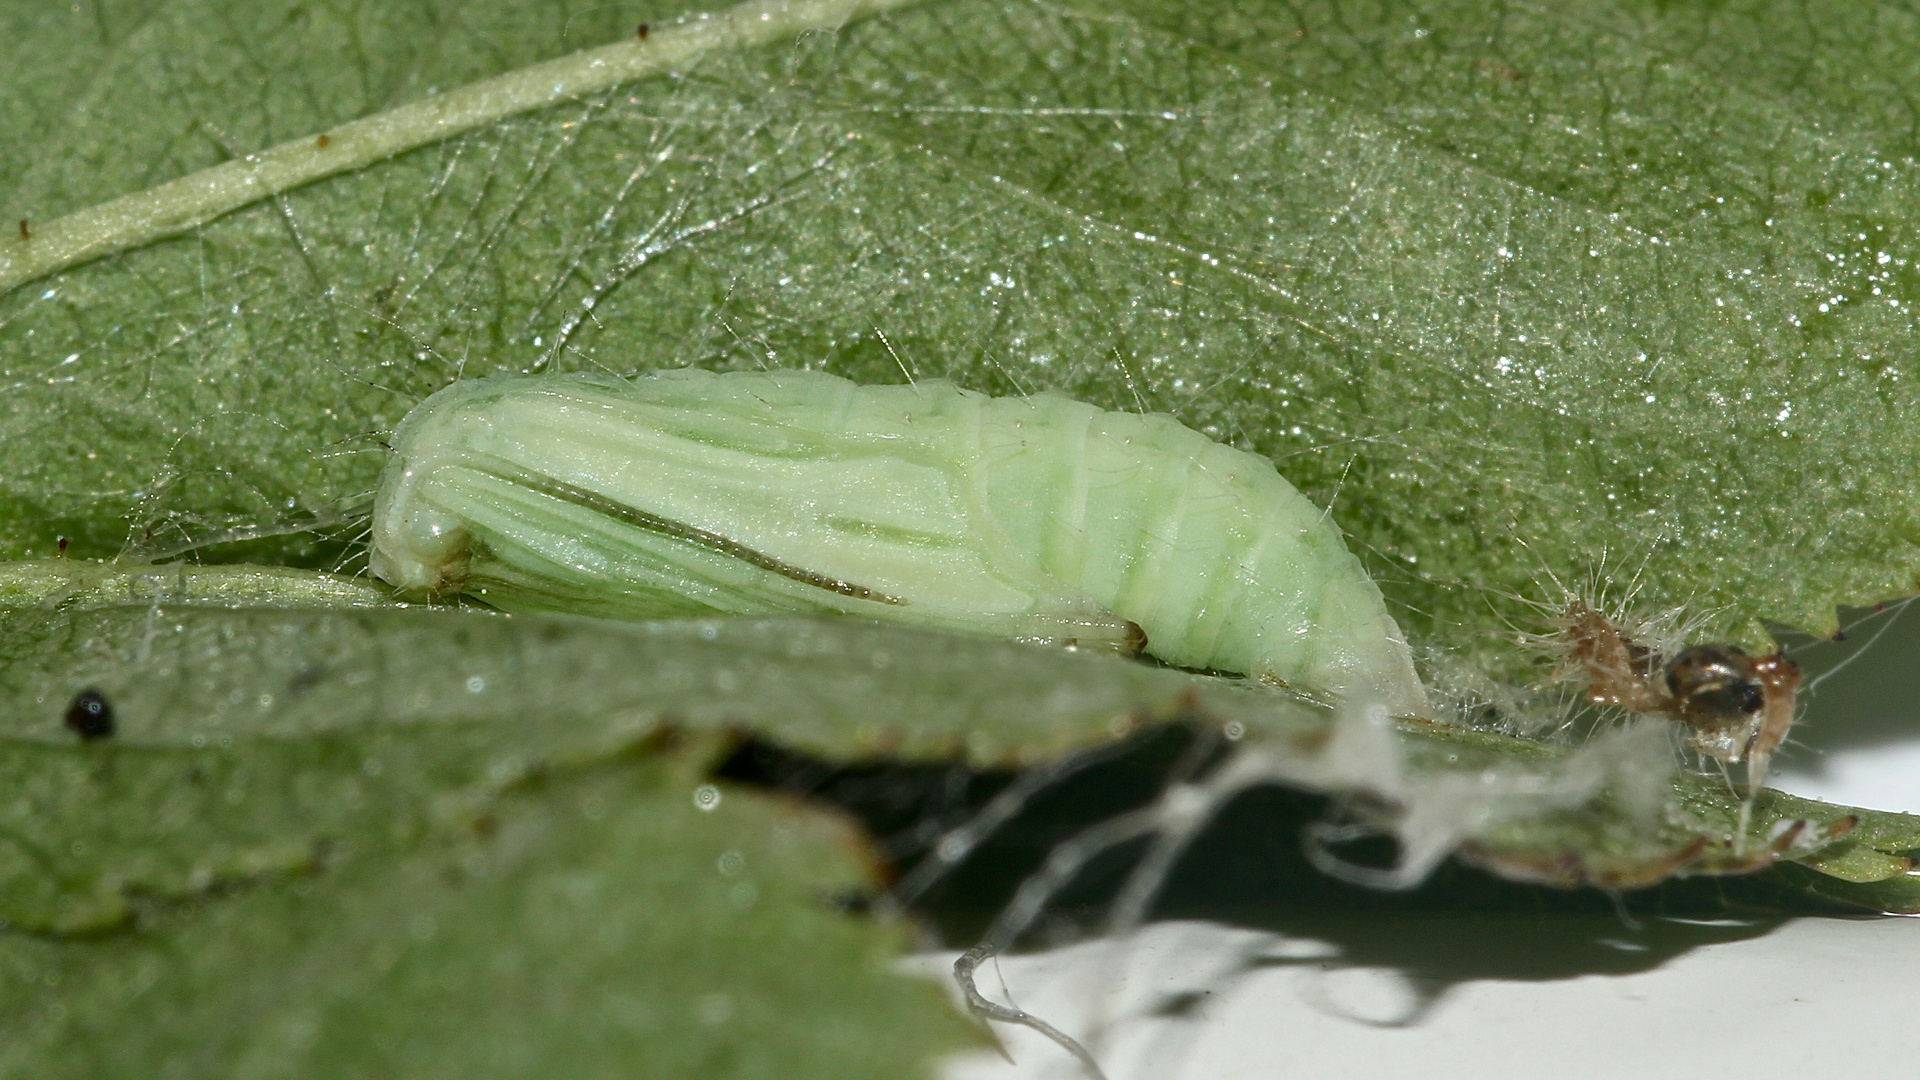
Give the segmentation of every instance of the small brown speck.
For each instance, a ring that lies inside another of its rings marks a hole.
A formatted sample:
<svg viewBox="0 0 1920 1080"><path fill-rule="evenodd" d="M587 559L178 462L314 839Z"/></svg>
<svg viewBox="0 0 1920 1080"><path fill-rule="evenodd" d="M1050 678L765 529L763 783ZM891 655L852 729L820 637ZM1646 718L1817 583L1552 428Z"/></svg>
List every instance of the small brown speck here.
<svg viewBox="0 0 1920 1080"><path fill-rule="evenodd" d="M21 240L25 241L31 239L28 219L24 218L19 220L19 235Z"/></svg>
<svg viewBox="0 0 1920 1080"><path fill-rule="evenodd" d="M1512 84L1518 84L1524 81L1526 77L1524 73L1491 59L1483 58L1478 63L1478 69L1484 74L1496 76Z"/></svg>
<svg viewBox="0 0 1920 1080"><path fill-rule="evenodd" d="M331 141L329 135L325 134L320 134L316 140L316 147L323 149L329 146Z"/></svg>
<svg viewBox="0 0 1920 1080"><path fill-rule="evenodd" d="M648 40L651 26L647 23L642 23L638 25L637 36L638 40L644 42Z"/></svg>
<svg viewBox="0 0 1920 1080"><path fill-rule="evenodd" d="M65 557L69 544L69 539L64 536L57 536L57 555L61 557Z"/></svg>

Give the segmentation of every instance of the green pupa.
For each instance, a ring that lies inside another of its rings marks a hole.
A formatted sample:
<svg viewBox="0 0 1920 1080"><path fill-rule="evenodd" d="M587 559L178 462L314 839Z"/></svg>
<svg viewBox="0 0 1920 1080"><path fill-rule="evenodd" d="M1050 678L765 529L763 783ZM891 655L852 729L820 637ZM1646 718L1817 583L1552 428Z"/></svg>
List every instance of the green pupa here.
<svg viewBox="0 0 1920 1080"><path fill-rule="evenodd" d="M998 399L941 381L866 387L820 372L725 373L675 369L631 380L575 375L488 378L455 383L420 403L399 426L373 515L371 571L411 596L465 592L506 610L558 610L622 618L768 614L835 614L1154 656L1173 665L1226 672L1383 705L1399 715L1429 712L1407 645L1375 586L1325 513L1279 475L1268 459L1218 444L1167 416L1110 412L1054 393Z"/></svg>

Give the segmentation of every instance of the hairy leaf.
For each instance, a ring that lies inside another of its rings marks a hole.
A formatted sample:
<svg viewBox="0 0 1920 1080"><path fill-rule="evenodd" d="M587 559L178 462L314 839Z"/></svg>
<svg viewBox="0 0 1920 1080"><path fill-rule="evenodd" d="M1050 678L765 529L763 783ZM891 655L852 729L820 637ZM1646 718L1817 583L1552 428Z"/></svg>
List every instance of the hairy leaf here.
<svg viewBox="0 0 1920 1080"><path fill-rule="evenodd" d="M0 992L12 1002L3 1068L23 1073L427 1074L559 1067L570 1075L903 1075L957 1037L943 1006L873 973L890 939L821 909L814 891L852 881L839 841L734 792L709 816L691 808L699 751L658 741L739 723L820 752L1039 756L1147 719L1240 720L1292 782L1426 806L1482 775L1520 797L1447 819L1466 855L1524 877L1631 884L1649 873L1740 868L1727 792L1610 743L1575 752L1459 732L1403 732L1406 771L1333 763L1343 720L1170 673L983 642L791 623L627 627L387 608L376 587L286 567L358 571L353 534L400 416L450 379L502 371L811 366L872 383L939 375L994 394L1057 388L1104 407L1167 411L1216 438L1268 455L1345 529L1415 639L1512 673L1512 636L1568 584L1706 612L1706 629L1758 641L1767 622L1830 630L1835 606L1908 592L1920 576L1913 415L1915 18L1891 6L1751 1L1713 5L935 0L858 21L883 5L822 2L764 9L795 20L758 37L651 4L111 0L74 6L0 1L0 558L180 552L282 565L212 572L24 561L0 574L0 766L18 797L0 820L0 918ZM1871 815L1790 885L1860 905L1911 910L1912 819ZM89 685L120 710L113 742L72 745L62 712ZM535 85L589 47L653 78ZM529 93L436 135L415 120L509 83ZM1839 811L1763 797L1758 825ZM742 852L755 900L715 867ZM688 51L648 69L654 39Z"/></svg>
<svg viewBox="0 0 1920 1080"><path fill-rule="evenodd" d="M686 72L572 100L247 205L204 228L15 288L0 305L7 398L5 551L45 553L61 533L92 554L336 508L371 488L384 431L417 399L458 374L551 367L820 365L868 381L941 374L989 391L1058 387L1105 406L1164 409L1217 436L1271 455L1352 534L1421 637L1457 645L1512 614L1510 595L1554 598L1545 578L1633 577L1648 603L1692 601L1751 639L1762 620L1830 628L1833 604L1905 591L1920 569L1907 502L1911 261L1900 88L1912 76L1893 43L1919 33L1897 12L1849 13L1864 32L1798 41L1795 64L1774 54L1793 13L1759 4L1698 14L1596 4L1540 10L1459 5L1162 5L1143 0L1119 8L947 2L689 61ZM20 4L9 39L55 36L90 74L59 125L20 104L8 205L39 221L632 30L611 11L570 18L507 4L341 10L255 4L237 21L211 0L130 13L105 41Z"/></svg>

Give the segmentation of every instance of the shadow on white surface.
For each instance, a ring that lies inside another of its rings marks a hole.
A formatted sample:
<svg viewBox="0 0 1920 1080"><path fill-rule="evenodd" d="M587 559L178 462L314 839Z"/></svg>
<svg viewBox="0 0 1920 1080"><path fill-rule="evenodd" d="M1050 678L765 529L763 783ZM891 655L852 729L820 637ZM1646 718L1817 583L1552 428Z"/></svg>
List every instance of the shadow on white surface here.
<svg viewBox="0 0 1920 1080"><path fill-rule="evenodd" d="M1553 936L1514 935L1512 917L1414 919L1374 914L1364 920L1373 941L1356 955L1324 941L1200 923L1159 923L1125 940L1101 940L1040 954L1003 958L980 968L981 991L1036 1013L1084 1040L1113 1080L1284 1080L1295 1077L1469 1078L1552 1077L1556 1080L1736 1076L1891 1075L1888 1065L1907 1056L1873 1034L1906 1030L1915 1002L1912 973L1920 963L1920 922L1900 919L1806 919L1751 925L1651 921L1638 935L1615 923L1612 936L1589 939L1620 954L1623 964L1585 972L1552 956ZM969 1055L946 1068L945 1080L1066 1080L1086 1075L1059 1048L1024 1029L996 1026L1015 1063L988 1052ZM1471 974L1503 966L1466 964L1438 986L1431 980L1442 971L1380 962L1394 953L1467 956L1483 951L1520 957L1537 948L1538 978ZM915 957L915 969L946 979L953 955ZM1598 936L1608 929L1591 919L1554 917Z"/></svg>
<svg viewBox="0 0 1920 1080"><path fill-rule="evenodd" d="M1870 609L1841 612L1845 641L1822 641L1787 632L1779 635L1783 645L1805 671L1807 688L1802 693L1804 711L1797 721L1772 783L1789 793L1850 805L1920 814L1920 603L1892 604L1877 612Z"/></svg>

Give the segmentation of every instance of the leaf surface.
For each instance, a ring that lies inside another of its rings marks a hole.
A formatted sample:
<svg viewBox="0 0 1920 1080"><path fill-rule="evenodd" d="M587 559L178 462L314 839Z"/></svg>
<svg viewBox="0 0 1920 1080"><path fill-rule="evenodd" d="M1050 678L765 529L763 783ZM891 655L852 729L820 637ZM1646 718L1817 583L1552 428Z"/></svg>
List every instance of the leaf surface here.
<svg viewBox="0 0 1920 1080"><path fill-rule="evenodd" d="M23 1073L479 1074L535 1061L579 1075L908 1075L962 1037L940 1002L875 971L898 938L823 910L816 893L857 880L855 857L813 819L731 792L712 815L690 809L705 740L734 723L834 757L877 752L1036 760L1152 719L1238 719L1279 748L1295 782L1402 796L1465 761L1556 780L1599 759L1486 735L1406 732L1408 789L1315 757L1327 716L1166 672L985 642L797 623L620 627L391 608L356 572L352 535L401 415L448 380L500 371L816 366L869 382L940 376L995 394L1057 389L1109 408L1167 411L1212 436L1267 455L1346 530L1415 640L1512 674L1511 632L1564 583L1630 583L1647 605L1694 604L1712 632L1759 643L1769 622L1829 631L1835 610L1916 586L1913 122L1920 21L1885 5L1368 3L938 3L705 55L667 74L520 113L307 185L273 188L208 223L16 285L0 301L0 557L0 764L18 797L0 818L0 918L0 991L12 1001L4 1068ZM358 5L122 0L79 8L0 0L0 246L32 244L65 218L253 154L676 21L679 10L496 0ZM1490 864L1632 876L1732 822L1725 790L1685 777L1636 804L1632 769L1615 767L1593 803L1519 802L1461 839ZM1873 814L1790 886L1862 906L1912 910L1913 820ZM64 537L76 559L214 543L203 558L282 565L189 572L46 562ZM112 744L72 746L60 716L83 686L106 690L122 725ZM1755 807L1760 824L1839 813L1777 797ZM725 852L743 852L748 878L719 874Z"/></svg>
<svg viewBox="0 0 1920 1080"><path fill-rule="evenodd" d="M0 748L17 802L0 853L0 901L15 932L0 937L6 1036L0 1069L10 1075L501 1076L556 1069L572 1076L924 1076L933 1057L974 1040L936 988L887 970L900 945L899 931L827 909L821 896L858 885L850 832L795 808L727 795L712 803L686 762L656 743L516 771L472 728L414 729L269 742L239 740L200 750L126 746ZM57 865L65 896L23 895L18 884L49 879L12 865L29 849Z"/></svg>
<svg viewBox="0 0 1920 1080"><path fill-rule="evenodd" d="M937 374L1000 393L1055 387L1109 407L1160 409L1276 460L1354 536L1418 637L1457 645L1513 616L1509 595L1553 598L1544 578L1634 577L1647 603L1693 602L1749 640L1763 621L1830 629L1835 605L1902 593L1920 568L1908 502L1912 262L1898 42L1916 33L1897 11L1849 13L1864 31L1801 43L1792 65L1772 52L1787 10L1753 3L1704 16L1629 6L1490 9L1481 5L1159 5L933 4L755 49L715 51L682 73L537 112L249 205L206 228L17 288L0 303L0 354L14 384L7 400L5 551L46 553L58 533L94 553L349 505L374 483L382 429L453 376L543 367L820 365L868 381ZM631 31L612 14L550 18L522 5L400 5L374 13L250 6L242 20L209 3L156 6L107 43L68 46L89 74L67 91L68 122L24 124L8 204L36 221L193 172L228 157ZM57 33L21 4L15 38ZM270 92L233 94L244 72Z"/></svg>

